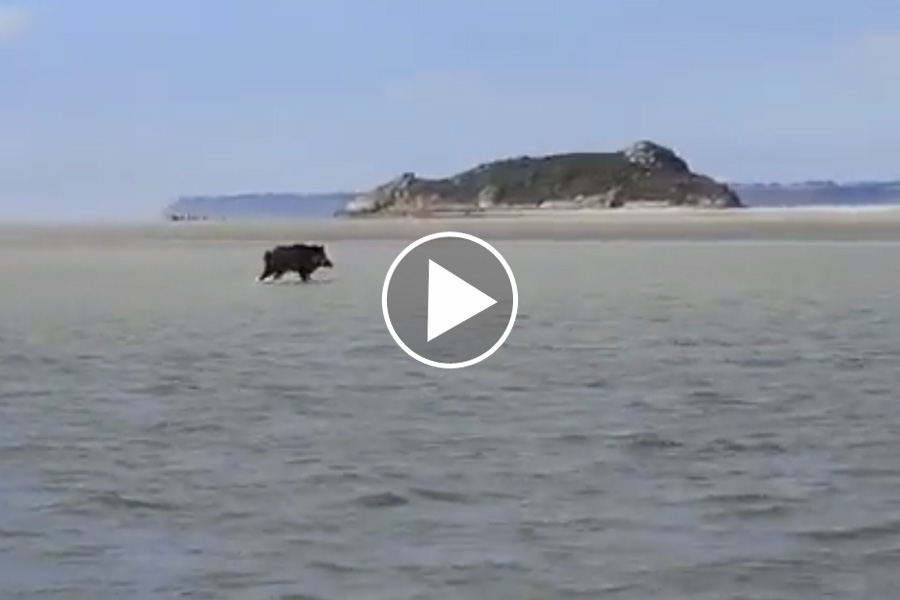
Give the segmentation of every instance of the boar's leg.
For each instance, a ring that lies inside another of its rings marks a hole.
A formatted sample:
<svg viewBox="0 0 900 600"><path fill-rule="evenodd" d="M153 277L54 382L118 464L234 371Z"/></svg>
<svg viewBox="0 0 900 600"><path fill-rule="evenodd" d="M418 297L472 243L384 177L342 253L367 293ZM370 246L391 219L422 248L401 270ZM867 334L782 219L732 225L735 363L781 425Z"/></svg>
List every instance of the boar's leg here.
<svg viewBox="0 0 900 600"><path fill-rule="evenodd" d="M273 255L272 251L266 251L264 255L264 268L261 274L258 278L258 281L262 281L274 274L275 270L273 267Z"/></svg>
<svg viewBox="0 0 900 600"><path fill-rule="evenodd" d="M273 271L267 265L263 270L263 271L259 277L258 276L258 281L263 281L267 278L273 275Z"/></svg>

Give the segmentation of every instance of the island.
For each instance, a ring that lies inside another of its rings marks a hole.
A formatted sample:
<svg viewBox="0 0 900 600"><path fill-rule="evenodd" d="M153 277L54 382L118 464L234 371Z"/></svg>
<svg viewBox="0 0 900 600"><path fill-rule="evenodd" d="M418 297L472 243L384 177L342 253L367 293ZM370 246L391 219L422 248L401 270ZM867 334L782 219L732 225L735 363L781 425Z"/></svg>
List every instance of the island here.
<svg viewBox="0 0 900 600"><path fill-rule="evenodd" d="M740 208L744 206L735 191L726 184L692 171L686 161L669 148L648 140L641 140L620 151L556 154L536 157L524 156L485 163L447 178L429 179L406 173L355 198L335 214L342 217L379 216L473 216L525 209L548 210L575 210L584 208L665 207L684 207L717 209Z"/></svg>
<svg viewBox="0 0 900 600"><path fill-rule="evenodd" d="M538 215L547 216L586 215L583 209L599 214L620 213L619 209L657 207L696 209L757 209L853 207L892 207L900 205L900 182L891 180L838 182L826 180L789 183L724 182L694 171L671 149L646 139L616 152L582 152L495 160L445 178L430 179L409 172L370 190L314 193L258 192L224 195L185 196L178 199L163 210L167 221L276 220L329 219L333 217L474 217Z"/></svg>

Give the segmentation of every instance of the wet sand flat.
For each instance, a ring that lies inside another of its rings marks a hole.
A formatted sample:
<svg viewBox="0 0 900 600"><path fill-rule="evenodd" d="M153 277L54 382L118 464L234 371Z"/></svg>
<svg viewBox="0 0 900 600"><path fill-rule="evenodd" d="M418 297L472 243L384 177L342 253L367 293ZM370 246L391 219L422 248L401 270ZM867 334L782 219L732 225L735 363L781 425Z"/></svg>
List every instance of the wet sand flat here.
<svg viewBox="0 0 900 600"><path fill-rule="evenodd" d="M851 240L893 237L897 219L858 215L760 222L727 215L643 216L613 219L423 222L405 221L259 224L166 224L138 227L1 228L0 244L0 597L27 600L386 598L394 600L607 598L617 600L900 598L900 434L900 269L900 245L891 242L833 243L841 231ZM394 344L383 322L379 297L387 267L410 239L448 225L488 237L511 263L520 291L520 315L506 344L484 363L449 374L417 364ZM326 239L336 268L314 275L314 283L256 284L264 248L280 240ZM703 240L700 230L731 242ZM729 226L756 237L743 241Z"/></svg>

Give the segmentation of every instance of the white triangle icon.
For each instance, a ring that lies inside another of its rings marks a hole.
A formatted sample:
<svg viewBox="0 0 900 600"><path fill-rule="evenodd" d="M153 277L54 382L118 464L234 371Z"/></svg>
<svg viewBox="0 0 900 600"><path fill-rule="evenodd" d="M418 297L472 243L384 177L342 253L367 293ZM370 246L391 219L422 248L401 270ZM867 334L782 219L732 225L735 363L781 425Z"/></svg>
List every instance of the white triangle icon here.
<svg viewBox="0 0 900 600"><path fill-rule="evenodd" d="M429 259L427 329L427 341L430 341L494 305L497 301L433 261Z"/></svg>

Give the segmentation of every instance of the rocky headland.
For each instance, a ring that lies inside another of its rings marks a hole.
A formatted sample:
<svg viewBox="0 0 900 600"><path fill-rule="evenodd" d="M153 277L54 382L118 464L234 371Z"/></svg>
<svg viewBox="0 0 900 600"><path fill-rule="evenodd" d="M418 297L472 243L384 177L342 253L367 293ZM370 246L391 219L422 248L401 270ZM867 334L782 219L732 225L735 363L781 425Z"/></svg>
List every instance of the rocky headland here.
<svg viewBox="0 0 900 600"><path fill-rule="evenodd" d="M561 209L604 208L615 209L634 206L685 207L720 209L744 207L737 193L727 185L708 176L692 171L687 162L671 149L650 141L640 141L620 151L558 154L536 157L525 156L486 163L447 178L437 179L422 178L413 173L407 173L351 200L337 216L404 216L475 215L527 209Z"/></svg>

